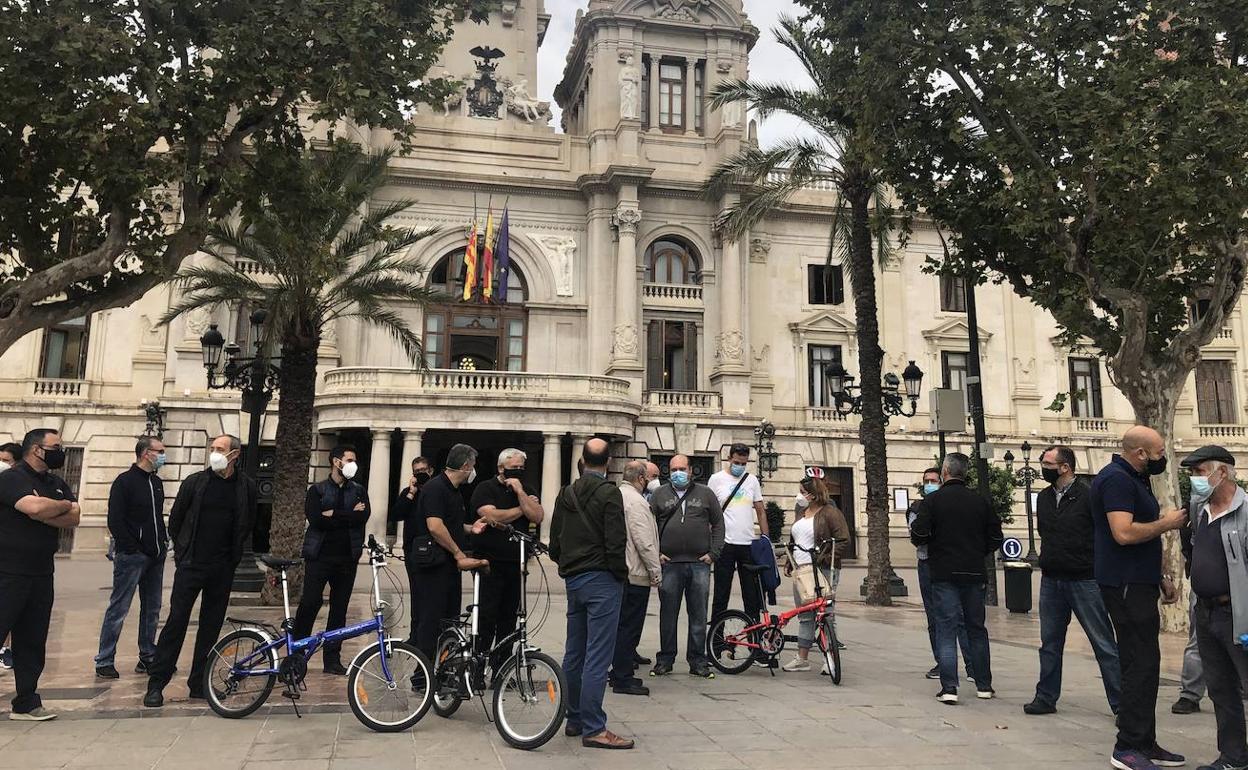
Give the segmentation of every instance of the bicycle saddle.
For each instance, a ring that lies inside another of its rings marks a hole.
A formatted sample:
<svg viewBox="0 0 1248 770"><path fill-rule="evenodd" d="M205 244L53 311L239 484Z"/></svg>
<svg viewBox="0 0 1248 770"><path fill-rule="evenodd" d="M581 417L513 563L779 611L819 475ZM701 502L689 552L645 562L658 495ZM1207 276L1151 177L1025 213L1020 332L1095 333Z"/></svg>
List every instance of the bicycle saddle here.
<svg viewBox="0 0 1248 770"><path fill-rule="evenodd" d="M258 559L269 568L279 570L286 569L301 563L302 559L284 559L268 554L261 554Z"/></svg>
<svg viewBox="0 0 1248 770"><path fill-rule="evenodd" d="M739 564L738 566L748 572L755 573L763 573L773 568L770 565L762 564Z"/></svg>

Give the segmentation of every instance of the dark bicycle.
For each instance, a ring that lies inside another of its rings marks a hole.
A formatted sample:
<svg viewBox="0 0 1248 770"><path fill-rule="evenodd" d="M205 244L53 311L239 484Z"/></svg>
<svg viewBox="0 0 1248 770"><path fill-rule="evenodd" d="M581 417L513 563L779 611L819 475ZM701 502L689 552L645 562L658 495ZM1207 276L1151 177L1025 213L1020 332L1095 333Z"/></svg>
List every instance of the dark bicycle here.
<svg viewBox="0 0 1248 770"><path fill-rule="evenodd" d="M513 747L527 750L541 747L554 736L563 722L565 681L561 665L529 643L529 627L527 585L530 551L536 559L549 551L537 538L504 524L510 539L520 544L521 602L517 617L517 630L488 650L480 649L479 628L480 572L473 569L473 600L461 619L448 622L438 641L435 668L434 712L447 719L456 712L463 701L476 697L483 699L489 680L493 690L493 720L502 738ZM490 660L510 651L505 663L487 679ZM549 589L547 585L545 613L549 613Z"/></svg>
<svg viewBox="0 0 1248 770"><path fill-rule="evenodd" d="M263 622L227 618L237 629L223 637L210 652L205 678L205 694L212 710L225 718L247 717L265 703L279 679L285 686L284 696L292 700L297 716L299 699L311 657L323 644L376 633L377 641L360 652L349 665L347 678L348 700L356 717L366 726L378 732L398 732L414 726L425 714L432 703L432 666L425 655L412 646L389 637L388 631L398 620L388 615L392 606L381 599L380 574L384 571L399 594L397 578L386 568L387 553L370 534L367 546L373 579L373 617L356 624L295 640L286 571L300 562L265 555L260 557L265 565L280 572L285 615L280 629ZM403 604L401 594L396 606L401 610Z"/></svg>

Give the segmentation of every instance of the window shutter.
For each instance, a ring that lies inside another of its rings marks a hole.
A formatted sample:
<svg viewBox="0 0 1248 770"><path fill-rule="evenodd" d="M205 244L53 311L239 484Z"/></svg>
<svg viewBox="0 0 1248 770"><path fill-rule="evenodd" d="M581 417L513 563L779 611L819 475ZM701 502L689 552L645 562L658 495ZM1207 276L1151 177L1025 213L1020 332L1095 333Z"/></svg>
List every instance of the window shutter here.
<svg viewBox="0 0 1248 770"><path fill-rule="evenodd" d="M1098 359L1091 359L1090 366L1092 375L1091 380L1091 402L1093 411L1092 417L1096 419L1102 419L1104 415L1102 401L1102 396L1100 370L1100 363Z"/></svg>
<svg viewBox="0 0 1248 770"><path fill-rule="evenodd" d="M1215 382L1219 422L1227 424L1237 423L1233 386L1232 361L1217 361L1215 367Z"/></svg>
<svg viewBox="0 0 1248 770"><path fill-rule="evenodd" d="M690 321L684 323L686 382L687 389L696 391L700 389L697 373L697 360L698 356L697 337L697 324Z"/></svg>
<svg viewBox="0 0 1248 770"><path fill-rule="evenodd" d="M1213 373L1210 366L1210 362L1203 362L1197 365L1196 376L1196 390L1199 422L1206 424L1214 424L1218 423L1216 387Z"/></svg>
<svg viewBox="0 0 1248 770"><path fill-rule="evenodd" d="M647 323L647 387L651 390L660 390L664 388L663 365L663 321L653 320Z"/></svg>

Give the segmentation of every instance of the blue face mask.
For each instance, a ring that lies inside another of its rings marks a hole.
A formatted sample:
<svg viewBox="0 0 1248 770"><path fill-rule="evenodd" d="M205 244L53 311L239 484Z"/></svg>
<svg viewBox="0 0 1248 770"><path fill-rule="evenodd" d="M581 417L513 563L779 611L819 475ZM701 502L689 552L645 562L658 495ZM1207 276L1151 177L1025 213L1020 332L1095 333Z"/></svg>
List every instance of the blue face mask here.
<svg viewBox="0 0 1248 770"><path fill-rule="evenodd" d="M1190 478L1191 490L1191 498L1193 502L1198 502L1203 501L1210 497L1213 487L1208 478L1200 476L1193 476Z"/></svg>
<svg viewBox="0 0 1248 770"><path fill-rule="evenodd" d="M939 489L940 485L936 483L928 482L923 485L923 491L925 495L930 495Z"/></svg>
<svg viewBox="0 0 1248 770"><path fill-rule="evenodd" d="M730 472L732 476L737 477L741 477L746 471L746 466L734 463L730 464Z"/></svg>
<svg viewBox="0 0 1248 770"><path fill-rule="evenodd" d="M167 458L166 454L162 452L163 453L158 454L154 461L153 465L155 470L159 470L165 466L167 462Z"/></svg>
<svg viewBox="0 0 1248 770"><path fill-rule="evenodd" d="M687 488L689 481L688 471L679 470L677 471L672 471L670 475L670 479L673 486L679 489Z"/></svg>

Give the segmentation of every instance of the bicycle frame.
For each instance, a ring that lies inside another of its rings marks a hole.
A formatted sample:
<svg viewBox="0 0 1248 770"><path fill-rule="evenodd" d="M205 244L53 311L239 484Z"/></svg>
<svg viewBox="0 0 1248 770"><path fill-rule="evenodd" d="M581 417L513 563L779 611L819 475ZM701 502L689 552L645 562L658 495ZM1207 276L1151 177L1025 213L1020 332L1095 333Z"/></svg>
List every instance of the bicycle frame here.
<svg viewBox="0 0 1248 770"><path fill-rule="evenodd" d="M828 614L829 599L824 594L824 590L820 580L820 570L814 563L814 557L818 549L806 549L791 541L788 545L790 551L794 549L801 550L811 555L816 594L816 598L812 601L777 615L770 612L764 602L761 610L760 621L743 629L739 634L731 637L733 643L744 648L756 650L762 649L762 645L748 641L748 636L752 633L770 628L784 628L790 621L807 612L815 612L815 621L819 624ZM763 594L761 574L754 576L761 597ZM783 639L787 642L799 641L796 637L786 635ZM826 542L834 548L836 540L830 540Z"/></svg>

